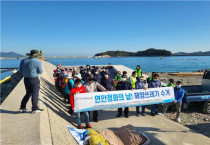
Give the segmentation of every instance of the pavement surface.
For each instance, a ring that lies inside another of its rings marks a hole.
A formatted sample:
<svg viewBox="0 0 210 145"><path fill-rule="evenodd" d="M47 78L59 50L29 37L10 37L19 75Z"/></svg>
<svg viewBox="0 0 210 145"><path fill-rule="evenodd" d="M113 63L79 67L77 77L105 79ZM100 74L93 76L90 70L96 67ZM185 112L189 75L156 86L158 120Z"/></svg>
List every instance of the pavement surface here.
<svg viewBox="0 0 210 145"><path fill-rule="evenodd" d="M28 113L19 113L18 111L23 95L24 97L25 92L23 80L20 81L20 82L7 98L1 105L1 134L0 145L37 145L41 144L46 145L73 145L77 144L73 138L70 134L66 126L68 125L76 127L76 120L75 115L71 116L66 112L68 104L64 103L60 93L57 92L54 86L54 80L52 75L53 71L56 67L50 63L42 61L44 73L40 77L41 86L40 90L39 99L39 106L45 110L40 113L35 114L31 114L31 102L29 101L27 105ZM143 130L150 139L152 145L161 145L165 144L170 145L206 145L210 144L210 138L198 133L193 131L186 127L180 124L170 120L162 116L157 116L153 117L149 115L149 110L147 110L147 116L143 117L144 116L136 117L135 114L135 107L130 108L129 118L116 118L117 113L117 109L99 111L99 123L91 122L93 129L97 130L110 129L115 130L115 129L125 125L131 124L137 129ZM133 70L121 65L118 65L113 67L120 71L126 70L129 76Z"/></svg>

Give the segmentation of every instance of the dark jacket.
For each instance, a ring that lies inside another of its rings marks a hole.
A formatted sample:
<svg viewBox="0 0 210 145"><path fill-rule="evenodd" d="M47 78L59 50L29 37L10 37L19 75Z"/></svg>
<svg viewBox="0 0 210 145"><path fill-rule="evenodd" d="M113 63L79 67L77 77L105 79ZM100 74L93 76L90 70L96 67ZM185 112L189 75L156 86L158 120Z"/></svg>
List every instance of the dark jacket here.
<svg viewBox="0 0 210 145"><path fill-rule="evenodd" d="M114 84L113 79L109 78L107 79L102 79L101 81L101 85L105 88L110 91L113 89Z"/></svg>
<svg viewBox="0 0 210 145"><path fill-rule="evenodd" d="M116 88L118 90L131 90L132 89L131 84L127 81L121 81L119 82L118 83L118 84Z"/></svg>
<svg viewBox="0 0 210 145"><path fill-rule="evenodd" d="M98 82L100 85L101 81L101 75L99 74L94 74L93 77L94 77L94 81Z"/></svg>
<svg viewBox="0 0 210 145"><path fill-rule="evenodd" d="M160 80L156 81L152 80L150 82L149 80L148 87L149 88L157 88L161 87L161 81Z"/></svg>

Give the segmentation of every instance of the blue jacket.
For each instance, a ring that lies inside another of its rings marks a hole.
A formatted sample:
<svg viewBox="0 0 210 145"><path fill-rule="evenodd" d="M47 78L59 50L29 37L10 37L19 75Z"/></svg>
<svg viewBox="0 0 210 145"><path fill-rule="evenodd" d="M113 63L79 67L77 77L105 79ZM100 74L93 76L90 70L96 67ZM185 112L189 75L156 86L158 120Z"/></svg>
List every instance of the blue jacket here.
<svg viewBox="0 0 210 145"><path fill-rule="evenodd" d="M137 80L135 84L135 89L144 89L146 85L146 81L140 82L140 80Z"/></svg>
<svg viewBox="0 0 210 145"><path fill-rule="evenodd" d="M66 85L65 90L65 94L66 94L70 95L70 91L73 87L74 89L74 80L73 79L69 79ZM83 85L84 83L83 79L82 81L81 79L82 83Z"/></svg>
<svg viewBox="0 0 210 145"><path fill-rule="evenodd" d="M38 77L38 74L42 74L43 72L41 62L35 58L29 57L30 58L23 59L20 63L19 71L24 74L22 75L26 78L33 78Z"/></svg>
<svg viewBox="0 0 210 145"><path fill-rule="evenodd" d="M178 103L182 102L182 100L184 96L185 92L184 89L180 88L181 89L177 89L176 86L174 89L175 99Z"/></svg>
<svg viewBox="0 0 210 145"><path fill-rule="evenodd" d="M73 87L74 89L74 80L71 79L69 80L68 81L65 88L65 94L66 94L70 95L70 91Z"/></svg>
<svg viewBox="0 0 210 145"><path fill-rule="evenodd" d="M149 88L157 88L161 87L161 81L160 80L156 81L152 80L150 82L149 80L148 87Z"/></svg>

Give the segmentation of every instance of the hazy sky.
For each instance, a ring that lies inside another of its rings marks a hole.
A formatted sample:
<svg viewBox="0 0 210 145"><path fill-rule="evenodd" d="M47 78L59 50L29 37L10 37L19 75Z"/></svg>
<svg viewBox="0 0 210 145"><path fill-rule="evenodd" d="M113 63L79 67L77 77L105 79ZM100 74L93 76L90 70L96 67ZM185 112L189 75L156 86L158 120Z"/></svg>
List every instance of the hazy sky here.
<svg viewBox="0 0 210 145"><path fill-rule="evenodd" d="M184 52L202 51L206 51L210 50L210 2L185 2L179 1L169 2L165 1L157 2L144 2L140 1L126 2L81 2L68 1L58 2L54 1L42 2L30 2L25 1L21 2L1 2L1 32L2 40L1 47L4 52L13 51L24 54L31 49L43 50L47 56L91 56L96 53L111 50L122 50L134 52L151 48L166 49L175 52L186 51Z"/></svg>

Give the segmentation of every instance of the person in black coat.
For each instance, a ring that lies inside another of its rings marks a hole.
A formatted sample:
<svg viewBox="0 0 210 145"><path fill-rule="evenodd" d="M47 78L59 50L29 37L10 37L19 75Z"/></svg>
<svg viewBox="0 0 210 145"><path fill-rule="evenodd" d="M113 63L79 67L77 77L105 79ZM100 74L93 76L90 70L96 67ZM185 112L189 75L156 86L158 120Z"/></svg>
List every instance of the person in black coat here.
<svg viewBox="0 0 210 145"><path fill-rule="evenodd" d="M118 90L131 90L132 89L131 85L128 80L126 75L123 75L122 77L122 81L118 82L118 84L116 88ZM128 118L129 116L128 117L129 109L128 107L125 107L124 112L124 117ZM117 117L121 117L122 115L122 108L118 108L118 113Z"/></svg>
<svg viewBox="0 0 210 145"><path fill-rule="evenodd" d="M92 69L86 69L88 70L84 73L83 80L86 84L88 81L88 79L91 75L92 77L91 70Z"/></svg>
<svg viewBox="0 0 210 145"><path fill-rule="evenodd" d="M98 68L95 68L93 72L94 81L99 82L97 83L101 84L101 76L99 72Z"/></svg>
<svg viewBox="0 0 210 145"><path fill-rule="evenodd" d="M103 67L101 72L100 73L100 74L103 80L104 78L105 80L105 75L108 74L109 74L108 69L107 67Z"/></svg>
<svg viewBox="0 0 210 145"><path fill-rule="evenodd" d="M112 91L113 90L114 84L113 79L110 78L108 73L104 75L104 78L102 78L101 83L101 85L105 88L107 89L105 90Z"/></svg>

